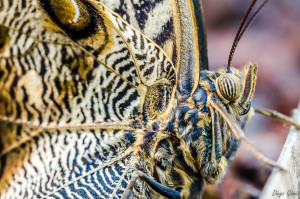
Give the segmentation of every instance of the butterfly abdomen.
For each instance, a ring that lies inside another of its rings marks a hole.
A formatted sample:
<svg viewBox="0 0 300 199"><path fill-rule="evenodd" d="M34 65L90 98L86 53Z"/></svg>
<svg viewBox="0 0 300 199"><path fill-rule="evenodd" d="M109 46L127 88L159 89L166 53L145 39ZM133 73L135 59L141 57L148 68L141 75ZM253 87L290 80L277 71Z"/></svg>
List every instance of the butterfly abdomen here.
<svg viewBox="0 0 300 199"><path fill-rule="evenodd" d="M186 159L184 150L182 148L180 140L174 137L174 132L166 131L162 131L155 132L149 131L143 135L139 133L137 141L135 144L136 148L132 161L134 164L134 169L141 171L154 178L156 182L158 182L183 193L180 194L185 198L199 198L203 188L204 182L200 173L194 165L190 164L190 160ZM145 194L139 197L148 198L160 198L161 196L156 192L149 188L147 184L139 182L134 193L137 195L141 192Z"/></svg>

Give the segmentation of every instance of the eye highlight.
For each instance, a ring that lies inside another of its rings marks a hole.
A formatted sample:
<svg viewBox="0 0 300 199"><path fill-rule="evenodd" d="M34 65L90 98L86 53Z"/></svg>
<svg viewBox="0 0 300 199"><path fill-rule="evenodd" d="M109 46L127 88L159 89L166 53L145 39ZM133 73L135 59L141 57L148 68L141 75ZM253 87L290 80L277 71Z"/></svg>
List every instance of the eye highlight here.
<svg viewBox="0 0 300 199"><path fill-rule="evenodd" d="M222 100L226 103L232 102L237 100L240 97L241 93L241 85L240 80L238 77L231 73L225 73L221 75L216 79L216 89L217 93Z"/></svg>

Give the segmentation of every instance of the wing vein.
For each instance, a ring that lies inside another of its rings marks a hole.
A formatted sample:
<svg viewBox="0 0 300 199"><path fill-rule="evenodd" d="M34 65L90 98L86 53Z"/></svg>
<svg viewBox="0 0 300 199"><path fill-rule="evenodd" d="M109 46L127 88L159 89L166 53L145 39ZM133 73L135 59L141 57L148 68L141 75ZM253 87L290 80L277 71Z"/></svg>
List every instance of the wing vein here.
<svg viewBox="0 0 300 199"><path fill-rule="evenodd" d="M133 148L131 147L127 149L123 154L112 159L106 163L99 166L98 168L94 169L87 173L81 176L76 178L68 183L56 189L44 197L42 198L47 198L59 191L69 186L79 180L96 172L104 168L113 164L117 161L123 160L124 159L130 155L133 151Z"/></svg>
<svg viewBox="0 0 300 199"><path fill-rule="evenodd" d="M126 168L124 172L120 178L117 185L116 186L113 192L110 197L110 199L113 199L114 196L116 196L117 191L125 177L129 169L128 162L130 162L130 159L129 159L126 165Z"/></svg>

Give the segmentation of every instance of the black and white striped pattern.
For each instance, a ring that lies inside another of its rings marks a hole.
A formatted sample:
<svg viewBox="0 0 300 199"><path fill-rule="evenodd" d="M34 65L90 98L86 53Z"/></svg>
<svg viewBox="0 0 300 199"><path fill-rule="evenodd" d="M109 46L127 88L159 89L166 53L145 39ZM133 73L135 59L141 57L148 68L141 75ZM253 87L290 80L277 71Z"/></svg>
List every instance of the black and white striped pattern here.
<svg viewBox="0 0 300 199"><path fill-rule="evenodd" d="M75 198L96 198L110 198L108 196L119 198L125 188L128 181L131 175L127 169L129 163L130 153L123 151L130 146L132 140L124 140L125 134L131 134L127 132L99 131L67 131L59 132L46 132L8 154L6 158L4 172L1 177L1 194L0 198L43 198L47 197L56 198L64 198L68 197Z"/></svg>
<svg viewBox="0 0 300 199"><path fill-rule="evenodd" d="M140 117L147 89L140 89L141 85L147 88L162 80L168 83L169 90L164 94L169 100L174 93L176 77L175 69L166 54L153 42L127 24L123 20L100 4L91 1L93 6L104 16L110 20L108 24L116 26L111 32L106 32L113 40L114 45L105 50L93 49L89 46L91 37L98 38L97 34L89 37L86 41L82 40L75 41L65 30L57 25L40 5L39 0L29 1L25 0L17 1L3 0L0 5L0 32L4 35L5 41L0 50L0 117L4 116L11 121L18 120L37 126L68 126L109 121L123 121ZM64 198L68 197L73 198L120 198L132 173L129 169L130 147L134 141L133 132L116 130L67 130L45 131L6 154L1 159L0 198L41 198L45 197ZM3 151L21 142L24 137L29 137L39 130L28 126L8 123L2 120L0 124L0 140ZM158 33L151 35L163 44L174 35L170 33L167 38ZM162 9L161 5L155 9L155 3L149 12ZM175 56L172 51L168 53L171 57ZM169 18L166 23L171 23Z"/></svg>

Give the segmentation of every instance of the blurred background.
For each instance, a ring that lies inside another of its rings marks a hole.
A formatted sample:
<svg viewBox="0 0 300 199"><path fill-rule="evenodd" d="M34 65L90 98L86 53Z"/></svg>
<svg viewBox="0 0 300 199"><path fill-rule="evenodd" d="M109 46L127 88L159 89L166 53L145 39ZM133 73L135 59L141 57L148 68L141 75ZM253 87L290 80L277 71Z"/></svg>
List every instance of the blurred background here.
<svg viewBox="0 0 300 199"><path fill-rule="evenodd" d="M240 68L250 61L254 63L258 64L258 78L255 95L252 103L257 106L269 108L291 116L293 109L297 107L300 100L300 0L270 0L251 25L242 38L237 48L233 58L232 66ZM211 70L226 66L227 61L230 49L236 33L247 9L251 2L250 0L203 0L203 4L207 31L209 64ZM271 171L271 169L258 161L247 148L242 145L233 161L230 165L227 174L221 184L208 187L203 198L215 198L228 199L237 198L242 199L258 197ZM272 120L256 113L246 131L247 136L254 144L256 148L268 157L274 160L277 160L286 138L289 130L289 126L283 124ZM264 1L258 0L256 8Z"/></svg>

